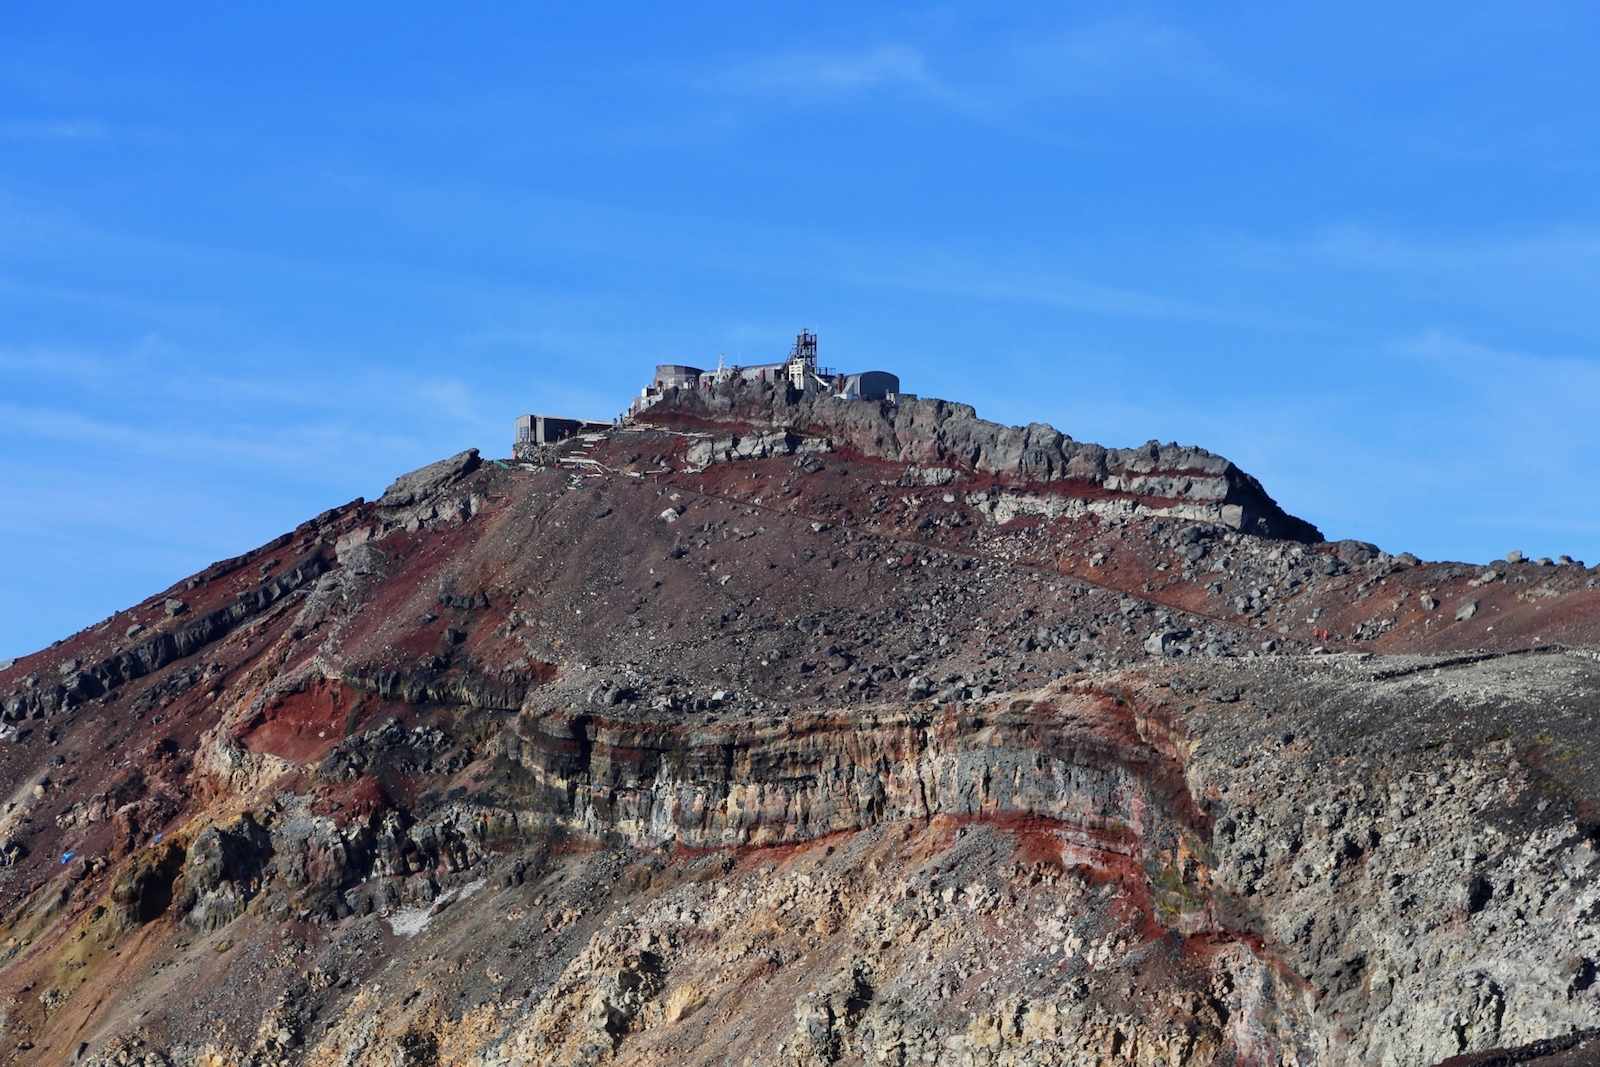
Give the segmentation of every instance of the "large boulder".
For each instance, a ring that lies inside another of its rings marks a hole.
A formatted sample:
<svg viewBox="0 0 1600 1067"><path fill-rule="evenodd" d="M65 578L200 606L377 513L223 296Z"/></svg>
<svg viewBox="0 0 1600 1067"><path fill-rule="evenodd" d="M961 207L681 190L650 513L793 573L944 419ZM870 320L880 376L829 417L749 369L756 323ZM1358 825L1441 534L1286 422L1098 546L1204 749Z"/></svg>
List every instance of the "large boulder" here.
<svg viewBox="0 0 1600 1067"><path fill-rule="evenodd" d="M389 487L377 502L378 507L391 508L409 507L424 501L459 481L482 465L479 451L473 448L401 476Z"/></svg>

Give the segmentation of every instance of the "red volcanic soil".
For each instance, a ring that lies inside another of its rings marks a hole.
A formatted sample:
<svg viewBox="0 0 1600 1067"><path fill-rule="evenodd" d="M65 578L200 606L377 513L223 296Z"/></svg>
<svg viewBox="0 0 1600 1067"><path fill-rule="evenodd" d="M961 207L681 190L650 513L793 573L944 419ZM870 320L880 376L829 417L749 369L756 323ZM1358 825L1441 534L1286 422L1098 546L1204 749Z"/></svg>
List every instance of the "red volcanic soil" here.
<svg viewBox="0 0 1600 1067"><path fill-rule="evenodd" d="M374 695L353 690L339 682L318 679L303 690L270 697L258 713L236 727L236 736L250 752L270 754L294 763L311 763L320 759L339 741L362 728L372 716L379 702Z"/></svg>

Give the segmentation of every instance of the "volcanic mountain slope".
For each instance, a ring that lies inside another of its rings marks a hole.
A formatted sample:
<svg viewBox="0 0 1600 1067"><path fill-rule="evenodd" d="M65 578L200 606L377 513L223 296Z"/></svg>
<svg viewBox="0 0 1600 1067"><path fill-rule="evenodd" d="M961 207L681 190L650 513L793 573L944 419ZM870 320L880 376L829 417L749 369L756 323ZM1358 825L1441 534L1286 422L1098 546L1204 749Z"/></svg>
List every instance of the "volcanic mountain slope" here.
<svg viewBox="0 0 1600 1067"><path fill-rule="evenodd" d="M607 1063L830 1064L1430 1064L1512 1048L1500 1062L1582 1062L1600 1025L1600 772L1595 758L1597 589L1582 566L1426 564L1355 542L1327 544L1224 459L1173 445L1117 452L1074 443L1045 428L1004 429L942 401L846 404L749 387L665 398L641 424L488 464L469 452L401 478L379 501L347 504L1 672L0 1032L14 1062L166 1065Z"/></svg>

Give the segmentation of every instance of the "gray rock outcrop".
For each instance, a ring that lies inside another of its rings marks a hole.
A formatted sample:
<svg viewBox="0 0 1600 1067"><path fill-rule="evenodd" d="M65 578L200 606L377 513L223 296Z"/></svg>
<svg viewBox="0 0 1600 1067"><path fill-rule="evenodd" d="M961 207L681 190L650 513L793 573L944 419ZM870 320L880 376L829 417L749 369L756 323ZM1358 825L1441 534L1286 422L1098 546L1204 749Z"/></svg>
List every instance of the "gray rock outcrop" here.
<svg viewBox="0 0 1600 1067"><path fill-rule="evenodd" d="M826 440L839 450L929 469L953 469L971 478L988 479L1019 487L1043 487L1058 495L1119 495L1189 508L1203 507L1225 525L1261 536L1310 542L1323 540L1313 525L1286 513L1257 481L1225 458L1199 448L1152 442L1129 450L1079 442L1043 422L1016 428L978 418L973 406L936 399L863 401L808 394L778 384L729 381L713 390L669 389L658 404L639 415L641 421L718 429L744 428L769 431L744 438L725 438L694 453L701 463L736 457L743 441L769 441L782 434L788 451L805 450L792 442L795 436ZM770 455L771 447L755 450Z"/></svg>
<svg viewBox="0 0 1600 1067"><path fill-rule="evenodd" d="M394 481L376 503L382 508L399 508L408 507L422 502L459 481L482 465L478 450L473 448L403 475Z"/></svg>

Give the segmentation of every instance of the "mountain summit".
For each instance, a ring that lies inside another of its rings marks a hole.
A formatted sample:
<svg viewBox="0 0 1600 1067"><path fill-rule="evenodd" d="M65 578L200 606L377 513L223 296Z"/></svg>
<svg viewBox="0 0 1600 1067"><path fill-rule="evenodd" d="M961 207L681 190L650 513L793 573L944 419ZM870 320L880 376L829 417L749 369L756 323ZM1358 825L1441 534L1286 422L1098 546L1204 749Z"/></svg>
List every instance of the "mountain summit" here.
<svg viewBox="0 0 1600 1067"><path fill-rule="evenodd" d="M353 501L1 671L0 1033L15 1062L161 1067L393 1064L1307 1064L1576 1063L1593 1056L1600 1019L1600 761L1595 750L1600 589L1582 565L1427 563L1356 541L1329 543L1225 458L1172 444L1108 450L1042 426L1000 427L961 404L907 396L881 378L682 371L615 425L528 415L509 461L465 452L400 478L375 502Z"/></svg>

